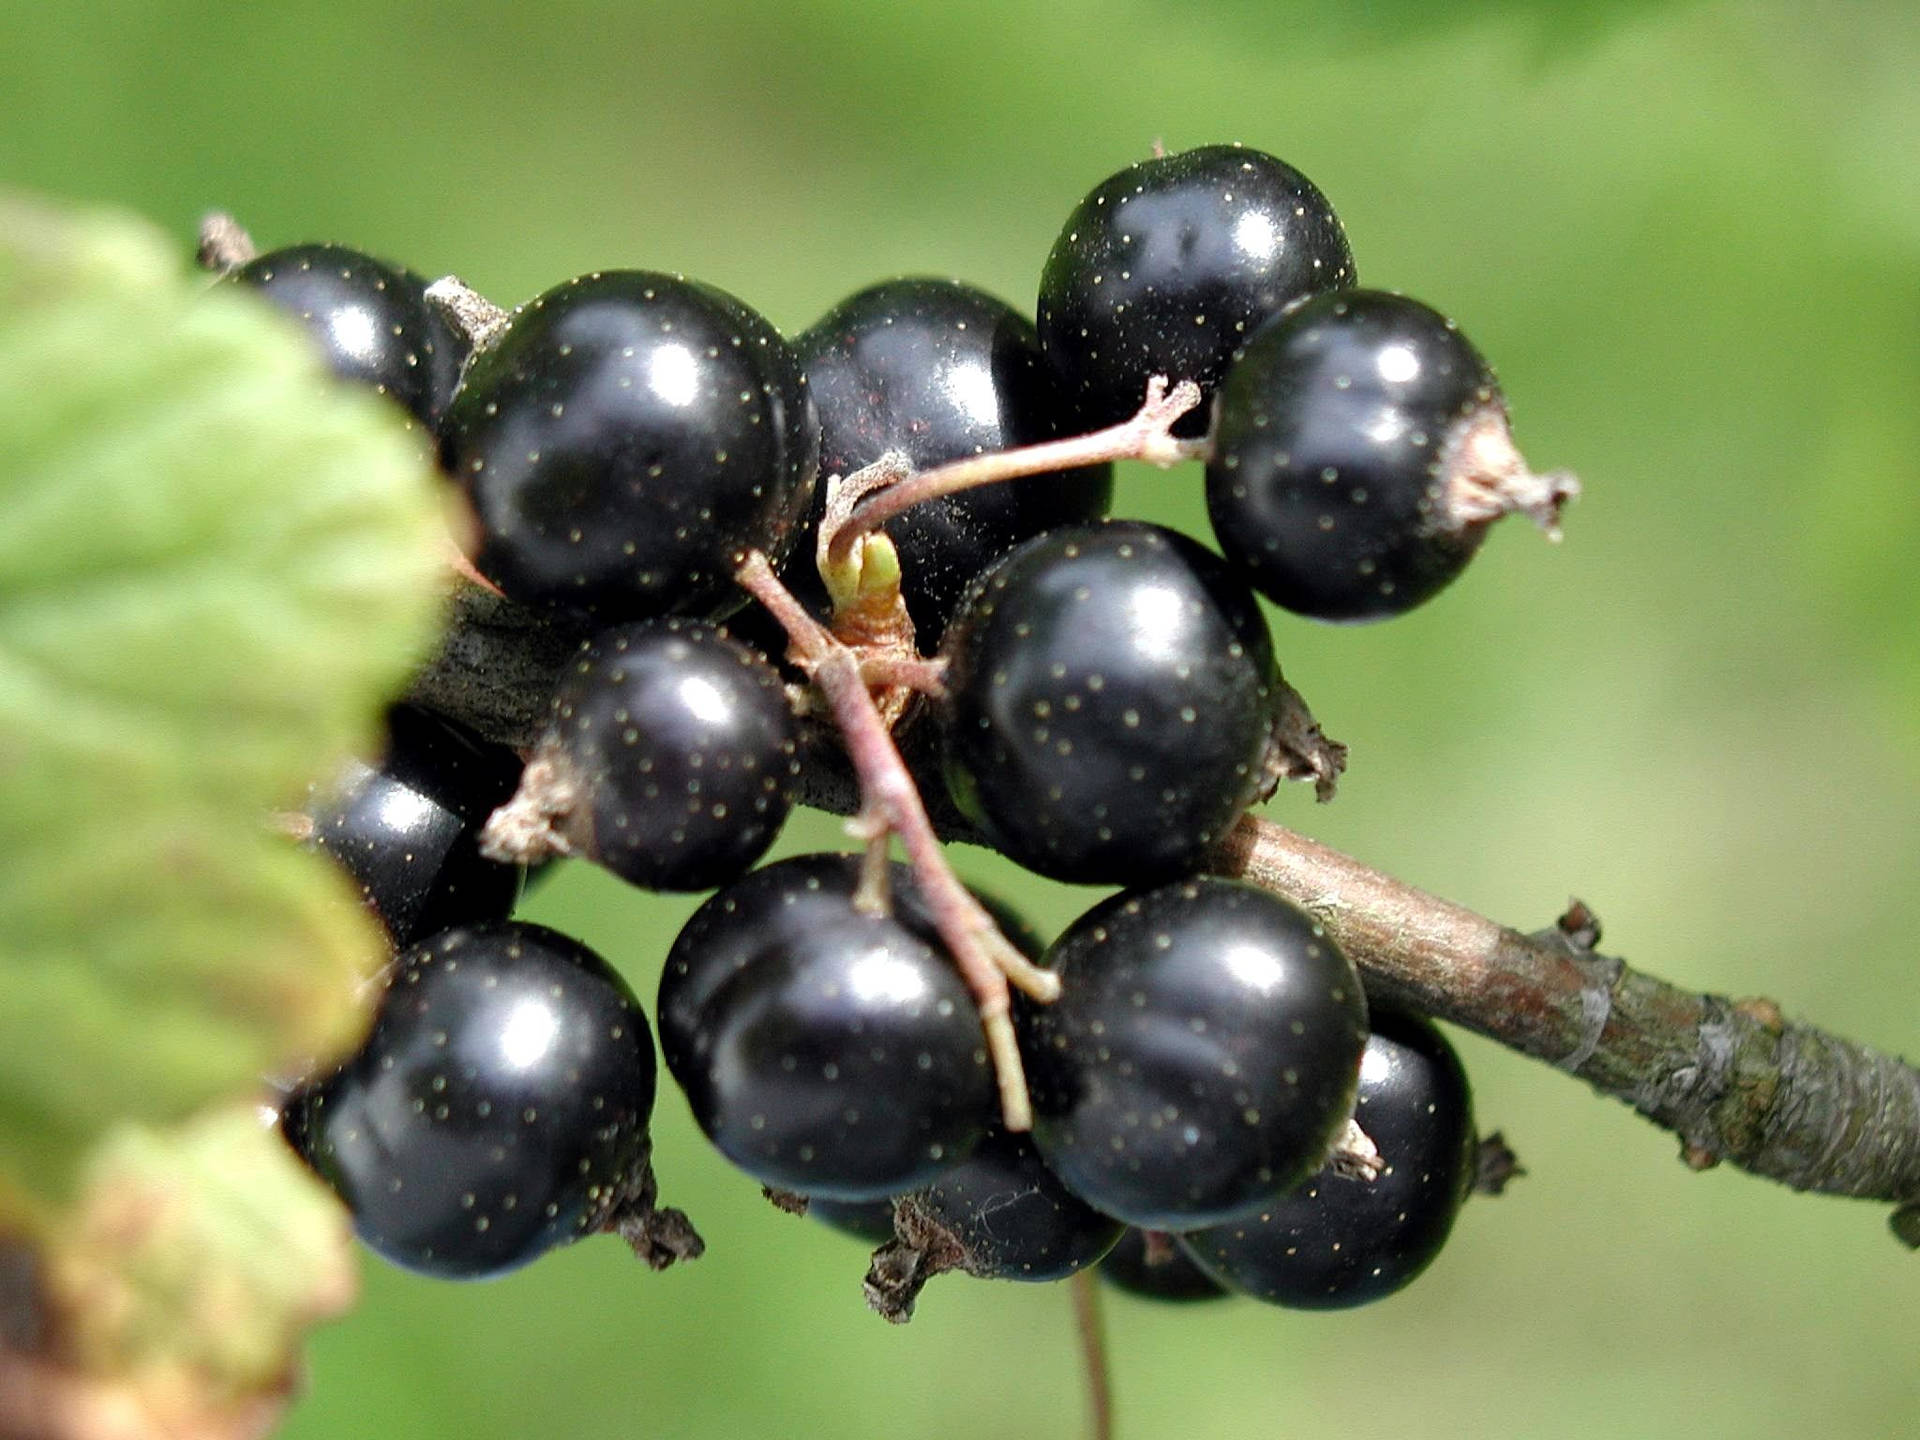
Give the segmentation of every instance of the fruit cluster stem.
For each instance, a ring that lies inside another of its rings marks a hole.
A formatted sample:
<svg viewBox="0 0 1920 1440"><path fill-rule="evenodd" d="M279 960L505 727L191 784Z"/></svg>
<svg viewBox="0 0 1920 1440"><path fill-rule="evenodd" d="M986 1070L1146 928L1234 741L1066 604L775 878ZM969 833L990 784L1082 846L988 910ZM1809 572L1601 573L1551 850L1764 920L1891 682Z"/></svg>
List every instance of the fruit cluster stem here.
<svg viewBox="0 0 1920 1440"><path fill-rule="evenodd" d="M1262 820L1247 819L1217 848L1210 868L1292 899L1317 915L1378 991L1576 1075L1680 1136L1687 1162L1701 1168L1719 1160L1797 1189L1894 1203L1894 1231L1920 1250L1920 1071L1876 1050L1782 1018L1772 1004L1691 993L1599 953L1591 916L1574 916L1544 933L1527 935L1402 882L1307 837ZM503 743L530 745L544 719L546 698L578 640L499 597L462 585L453 592L451 632L416 682L413 697ZM813 766L802 776L802 802L834 814L853 815L862 807L861 794L835 766ZM928 832L942 840L980 842L935 782L918 801L922 817L934 806Z"/></svg>

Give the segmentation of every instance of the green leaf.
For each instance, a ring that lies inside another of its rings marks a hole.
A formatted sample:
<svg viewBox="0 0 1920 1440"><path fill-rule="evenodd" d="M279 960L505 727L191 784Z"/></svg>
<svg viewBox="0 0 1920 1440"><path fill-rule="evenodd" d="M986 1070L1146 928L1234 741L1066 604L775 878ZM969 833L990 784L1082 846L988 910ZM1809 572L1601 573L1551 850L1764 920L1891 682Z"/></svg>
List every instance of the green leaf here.
<svg viewBox="0 0 1920 1440"><path fill-rule="evenodd" d="M191 276L164 237L122 216L68 214L0 191L0 557L0 1005L0 1209L59 1199L87 1147L117 1120L176 1120L216 1097L248 1093L262 1075L340 1047L363 1021L353 988L379 956L379 940L329 867L270 830L271 812L295 806L345 749L365 741L381 702L399 688L431 637L444 528L423 443L384 398L346 390L323 375L305 334L253 296Z"/></svg>

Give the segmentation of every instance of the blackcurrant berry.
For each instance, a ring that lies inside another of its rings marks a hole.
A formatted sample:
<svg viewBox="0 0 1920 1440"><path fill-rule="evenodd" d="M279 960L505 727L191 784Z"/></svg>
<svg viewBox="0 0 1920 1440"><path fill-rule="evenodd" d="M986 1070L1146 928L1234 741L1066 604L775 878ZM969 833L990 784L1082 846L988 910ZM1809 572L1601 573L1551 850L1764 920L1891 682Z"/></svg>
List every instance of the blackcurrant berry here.
<svg viewBox="0 0 1920 1440"><path fill-rule="evenodd" d="M894 1238L894 1202L890 1199L863 1201L841 1201L820 1197L809 1197L807 1205L808 1216L842 1233L875 1246L889 1242Z"/></svg>
<svg viewBox="0 0 1920 1440"><path fill-rule="evenodd" d="M1230 1293L1197 1265L1166 1232L1150 1232L1129 1226L1099 1266L1100 1277L1129 1294L1156 1301L1183 1302L1223 1298Z"/></svg>
<svg viewBox="0 0 1920 1440"><path fill-rule="evenodd" d="M1052 878L1081 883L1146 883L1190 871L1270 781L1281 679L1253 593L1212 553L1176 533L1143 523L1119 521L1050 531L1015 549L975 584L950 627L944 648L949 668L940 713L947 781L955 803L998 848L1022 865Z"/></svg>
<svg viewBox="0 0 1920 1440"><path fill-rule="evenodd" d="M314 801L310 814L312 841L352 877L397 946L405 946L457 924L504 919L516 903L521 884L520 868L484 859L478 847L479 830L491 811L511 797L522 770L514 752L486 741L454 722L417 707L401 705L387 714L387 748L377 767L352 761L333 786Z"/></svg>
<svg viewBox="0 0 1920 1440"><path fill-rule="evenodd" d="M1492 518L1521 508L1548 525L1572 489L1568 476L1532 476L1512 443L1502 396L1487 364L1451 321L1418 301L1386 292L1354 291L1315 297L1269 323L1248 341L1222 388L1215 451L1207 467L1207 507L1224 554L1276 603L1297 613L1327 620L1366 620L1404 613L1434 595L1460 573L1480 545Z"/></svg>
<svg viewBox="0 0 1920 1440"><path fill-rule="evenodd" d="M795 341L820 416L822 476L853 474L889 452L901 453L916 471L951 461L1052 439L1072 430L1071 410L1040 354L1032 323L997 299L956 281L901 279L878 283L843 301ZM1045 528L1104 515L1112 494L1111 466L1101 465L992 485L925 503L886 524L903 564L902 589L921 649L931 654L966 584L1004 550ZM816 495L808 539L796 548L788 583L825 599L814 565L811 536L823 512L824 493Z"/></svg>
<svg viewBox="0 0 1920 1440"><path fill-rule="evenodd" d="M477 1278L503 1272L606 1225L619 1211L648 1162L648 1122L655 1092L655 1058L645 1015L619 977L591 949L543 927L511 922L448 931L400 955L365 1047L338 1072L288 1099L282 1126L295 1147L344 1200L364 1243L398 1265L447 1278Z"/></svg>
<svg viewBox="0 0 1920 1440"><path fill-rule="evenodd" d="M635 885L658 890L705 890L740 876L765 853L793 805L798 774L797 727L778 676L761 656L704 623L656 619L616 627L589 640L559 682L547 731L531 757L520 793L493 829L522 816L558 836L562 850L594 860Z"/></svg>
<svg viewBox="0 0 1920 1440"><path fill-rule="evenodd" d="M738 300L710 286L651 272L612 271L568 281L514 313L501 336L474 357L446 419L444 453L480 521L476 568L514 599L620 620L672 614L714 618L735 609L745 598L731 577L744 551L757 548L781 560L811 496L818 433L803 377L788 347L769 323Z"/></svg>
<svg viewBox="0 0 1920 1440"><path fill-rule="evenodd" d="M1142 161L1100 182L1070 215L1045 264L1038 302L1038 339L1055 371L1070 386L1086 429L1117 423L1140 408L1149 377L1194 380L1210 398L1234 352L1263 321L1302 297L1354 284L1353 259L1343 229L1325 197L1304 175L1269 154L1236 146L1215 145ZM1207 427L1204 406L1184 421L1182 433L1199 434Z"/></svg>
<svg viewBox="0 0 1920 1440"><path fill-rule="evenodd" d="M1401 1290L1424 1270L1442 1249L1473 1181L1477 1148L1468 1082L1450 1044L1425 1020L1377 1010L1361 1066L1354 1119L1375 1143L1387 1168L1372 1181L1336 1176L1329 1167L1274 1198L1248 1218L1186 1234L1179 1243L1209 1275L1233 1289L1288 1308L1339 1309L1369 1303Z"/></svg>
<svg viewBox="0 0 1920 1440"><path fill-rule="evenodd" d="M229 272L228 280L257 290L272 303L302 320L317 342L330 368L339 376L386 393L427 426L436 429L450 399L468 347L424 300L425 280L412 272L339 245L312 244L284 248L257 257Z"/></svg>
<svg viewBox="0 0 1920 1440"><path fill-rule="evenodd" d="M849 1200L877 1199L908 1192L967 1154L994 1114L996 1090L973 1001L942 943L906 866L891 866L889 916L854 907L862 864L853 856L812 854L765 867L715 894L691 917L667 956L658 997L662 1053L703 1131L730 1160L766 1185L806 1195Z"/></svg>
<svg viewBox="0 0 1920 1440"><path fill-rule="evenodd" d="M1099 1261L1112 1247L1124 1227L1073 1195L1046 1165L1030 1138L995 1128L967 1159L948 1169L924 1187L895 1201L895 1241L876 1253L865 1284L870 1305L891 1321L909 1318L920 1287L933 1275L957 1269L979 1278L1043 1282L1062 1279Z"/></svg>
<svg viewBox="0 0 1920 1440"><path fill-rule="evenodd" d="M1284 900L1236 881L1199 879L1117 896L1082 916L1048 951L1063 988L1057 1003L1023 1009L1023 1043L1035 1115L1034 1136L1045 1159L1076 1194L1100 1210L1143 1228L1178 1232L1250 1214L1277 1191L1319 1169L1350 1112L1367 1031L1365 1001L1352 965L1309 916Z"/></svg>

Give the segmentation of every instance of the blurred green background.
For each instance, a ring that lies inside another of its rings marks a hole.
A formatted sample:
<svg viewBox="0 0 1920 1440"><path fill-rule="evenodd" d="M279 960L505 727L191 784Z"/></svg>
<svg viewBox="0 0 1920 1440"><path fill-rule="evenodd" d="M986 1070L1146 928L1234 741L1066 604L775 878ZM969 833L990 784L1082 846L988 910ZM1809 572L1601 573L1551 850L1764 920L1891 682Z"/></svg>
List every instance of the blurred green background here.
<svg viewBox="0 0 1920 1440"><path fill-rule="evenodd" d="M1920 12L1911 2L1725 5L1109 0L896 7L837 0L636 4L19 4L0 7L0 181L132 207L190 241L203 209L231 208L265 245L330 238L467 280L508 305L588 267L678 268L731 289L792 330L868 280L906 271L959 275L1027 306L1057 226L1091 184L1150 149L1241 139L1300 165L1340 207L1366 283L1412 291L1453 314L1500 369L1529 455L1587 482L1559 548L1511 522L1453 591L1396 624L1335 630L1275 617L1283 664L1354 758L1335 806L1283 794L1274 814L1399 875L1527 929L1547 923L1576 892L1607 919L1607 948L1678 983L1776 997L1793 1013L1891 1050L1920 1051L1913 916L1920 815ZM1368 1312L1304 1317L1243 1302L1173 1312L1110 1296L1108 1315L1124 1436L1872 1437L1914 1434L1920 1409L1920 1260L1897 1249L1877 1208L1796 1196L1730 1171L1689 1175L1669 1138L1561 1075L1466 1038L1483 1125L1505 1128L1531 1173L1499 1201L1472 1204L1448 1253L1415 1289ZM288 1437L1064 1436L1084 1424L1068 1298L1063 1289L937 1280L904 1331L863 1311L857 1244L772 1210L703 1144L670 1090L655 1125L666 1200L691 1210L711 1245L700 1263L655 1276L597 1240L486 1286L433 1285L369 1261L359 1311L321 1334ZM691 903L648 899L579 869L559 876L527 908L604 949L650 998L662 951ZM1124 476L1119 509L1204 531L1197 472ZM1019 878L971 850L962 861L1055 931L1095 897ZM835 822L810 816L790 829L788 850L839 844Z"/></svg>

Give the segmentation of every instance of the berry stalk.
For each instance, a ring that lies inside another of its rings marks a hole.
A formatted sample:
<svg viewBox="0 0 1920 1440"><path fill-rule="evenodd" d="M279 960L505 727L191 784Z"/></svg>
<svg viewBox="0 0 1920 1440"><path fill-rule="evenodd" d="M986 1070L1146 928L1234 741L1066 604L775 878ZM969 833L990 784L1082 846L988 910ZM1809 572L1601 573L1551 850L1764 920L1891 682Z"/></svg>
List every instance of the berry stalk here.
<svg viewBox="0 0 1920 1440"><path fill-rule="evenodd" d="M870 845L887 832L898 835L934 911L938 927L975 999L1000 1089L1004 1122L1010 1131L1031 1129L1031 1106L1011 1015L1009 980L1043 1003L1058 997L1059 981L1018 952L954 874L867 680L859 655L820 626L781 584L765 557L755 552L739 568L738 580L781 624L791 638L793 657L826 700L858 778L863 798L859 812L860 839Z"/></svg>
<svg viewBox="0 0 1920 1440"><path fill-rule="evenodd" d="M1151 377L1141 409L1125 421L1087 434L972 456L880 485L858 502L831 534L823 527L821 553L837 566L856 541L921 503L974 488L1064 470L1134 458L1166 468L1185 460L1206 458L1207 441L1177 439L1172 433L1172 426L1199 405L1202 391L1188 379L1170 387L1166 376Z"/></svg>

